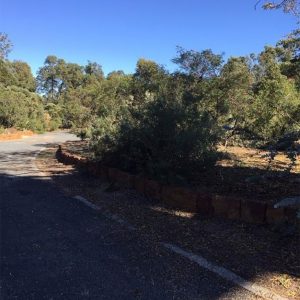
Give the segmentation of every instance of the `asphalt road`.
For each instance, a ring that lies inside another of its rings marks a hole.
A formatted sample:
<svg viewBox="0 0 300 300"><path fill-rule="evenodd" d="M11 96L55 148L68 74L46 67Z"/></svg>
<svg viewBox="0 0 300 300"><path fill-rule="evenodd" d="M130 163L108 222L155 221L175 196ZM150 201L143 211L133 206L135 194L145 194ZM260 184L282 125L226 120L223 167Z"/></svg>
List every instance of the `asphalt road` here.
<svg viewBox="0 0 300 300"><path fill-rule="evenodd" d="M48 144L61 142L74 139L74 136L64 133L52 133L31 137L18 141L0 142L0 205L1 209L0 222L1 229L0 234L1 268L0 299L7 299L205 299L253 299L251 294L235 286L178 255L170 252L159 244L155 244L123 225L110 219L73 198L68 197L58 190L51 180L42 176L35 166L34 161L38 152Z"/></svg>

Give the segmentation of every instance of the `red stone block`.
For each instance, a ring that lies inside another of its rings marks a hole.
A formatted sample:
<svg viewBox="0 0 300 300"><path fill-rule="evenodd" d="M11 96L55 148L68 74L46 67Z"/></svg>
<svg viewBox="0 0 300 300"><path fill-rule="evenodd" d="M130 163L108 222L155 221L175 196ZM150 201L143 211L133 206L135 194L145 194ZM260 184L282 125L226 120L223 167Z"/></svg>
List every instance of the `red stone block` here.
<svg viewBox="0 0 300 300"><path fill-rule="evenodd" d="M80 156L76 155L72 155L73 163L75 165L76 165L80 162L81 158Z"/></svg>
<svg viewBox="0 0 300 300"><path fill-rule="evenodd" d="M275 223L280 223L285 221L286 219L285 212L284 208L274 208L273 205L268 205L266 211L266 222L270 224Z"/></svg>
<svg viewBox="0 0 300 300"><path fill-rule="evenodd" d="M195 192L185 188L168 186L163 186L161 196L163 202L168 205L175 208L190 212L197 212L197 198L198 194Z"/></svg>
<svg viewBox="0 0 300 300"><path fill-rule="evenodd" d="M60 144L59 147L57 151L56 152L56 156L55 154L56 159L60 162L62 161L62 152Z"/></svg>
<svg viewBox="0 0 300 300"><path fill-rule="evenodd" d="M60 159L61 157L61 162L64 163L65 163L66 157L65 153L63 152L61 152Z"/></svg>
<svg viewBox="0 0 300 300"><path fill-rule="evenodd" d="M219 216L230 219L236 219L234 220L240 219L241 201L238 199L233 197L217 195L212 196L212 205L214 209L214 215Z"/></svg>
<svg viewBox="0 0 300 300"><path fill-rule="evenodd" d="M71 154L67 152L62 152L62 159L65 164L74 165L78 162L77 158L76 156Z"/></svg>
<svg viewBox="0 0 300 300"><path fill-rule="evenodd" d="M161 190L162 188L160 183L154 180L145 179L144 184L144 191L145 195L151 198L158 200L160 200L161 196Z"/></svg>
<svg viewBox="0 0 300 300"><path fill-rule="evenodd" d="M73 157L71 156L69 156L68 159L68 161L70 165L74 165L75 163L75 161Z"/></svg>
<svg viewBox="0 0 300 300"><path fill-rule="evenodd" d="M214 213L214 208L212 204L212 195L206 193L198 192L197 205L197 211L200 215L207 216L212 216Z"/></svg>
<svg viewBox="0 0 300 300"><path fill-rule="evenodd" d="M266 210L267 206L266 203L251 201L243 200L241 203L241 219L244 221L252 223L264 223L266 218Z"/></svg>
<svg viewBox="0 0 300 300"><path fill-rule="evenodd" d="M145 192L145 179L141 176L136 175L134 179L134 189L141 194L144 194Z"/></svg>
<svg viewBox="0 0 300 300"><path fill-rule="evenodd" d="M284 214L287 221L293 222L297 221L297 216L298 210L295 208L290 207L286 207L284 210Z"/></svg>
<svg viewBox="0 0 300 300"><path fill-rule="evenodd" d="M101 166L100 178L105 181L109 180L109 173L108 175L109 168L108 168L105 166Z"/></svg>
<svg viewBox="0 0 300 300"><path fill-rule="evenodd" d="M118 171L116 168L108 168L108 179L113 182L115 182L117 177L117 175L116 175Z"/></svg>
<svg viewBox="0 0 300 300"><path fill-rule="evenodd" d="M72 160L71 156L69 154L65 153L64 154L64 159L63 159L65 164L71 165L73 163Z"/></svg>
<svg viewBox="0 0 300 300"><path fill-rule="evenodd" d="M134 180L134 176L126 172L120 170L116 170L115 173L115 180L120 184L127 187L132 188L133 186Z"/></svg>
<svg viewBox="0 0 300 300"><path fill-rule="evenodd" d="M82 159L81 159L77 162L77 166L80 168L84 168L86 165L86 160Z"/></svg>
<svg viewBox="0 0 300 300"><path fill-rule="evenodd" d="M88 165L88 172L93 175L96 176L97 174L97 167L95 163L94 162L90 162Z"/></svg>
<svg viewBox="0 0 300 300"><path fill-rule="evenodd" d="M100 165L96 162L91 162L91 174L96 177L99 177L101 172L101 166L98 166Z"/></svg>

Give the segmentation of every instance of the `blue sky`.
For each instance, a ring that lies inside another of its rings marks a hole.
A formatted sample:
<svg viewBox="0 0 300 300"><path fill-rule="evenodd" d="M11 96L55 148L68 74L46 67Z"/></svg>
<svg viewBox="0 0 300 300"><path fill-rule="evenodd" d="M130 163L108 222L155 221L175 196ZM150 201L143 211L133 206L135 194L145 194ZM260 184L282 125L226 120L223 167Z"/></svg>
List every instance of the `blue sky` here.
<svg viewBox="0 0 300 300"><path fill-rule="evenodd" d="M105 73L119 69L129 72L134 72L136 61L141 57L154 60L170 69L175 68L170 61L176 54L176 45L188 49L201 50L210 48L217 53L225 52L226 57L260 52L266 44L273 45L296 27L296 18L278 11L265 11L253 8L257 0L221 0L217 1L201 0L153 0L149 1L137 0L26 0L0 0L0 32L6 32L14 44L14 48L8 59L21 59L30 64L34 73L43 63L46 56L52 54L71 62L85 64L88 60L95 61L101 64Z"/></svg>

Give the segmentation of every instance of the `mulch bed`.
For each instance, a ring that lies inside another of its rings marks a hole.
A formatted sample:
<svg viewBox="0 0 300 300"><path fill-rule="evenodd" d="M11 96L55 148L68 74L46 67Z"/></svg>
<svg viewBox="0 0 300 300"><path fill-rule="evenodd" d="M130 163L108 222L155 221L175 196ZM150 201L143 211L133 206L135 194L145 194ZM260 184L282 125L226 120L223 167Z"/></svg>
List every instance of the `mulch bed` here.
<svg viewBox="0 0 300 300"><path fill-rule="evenodd" d="M255 149L239 147L227 147L229 148L220 147L219 151L223 153L224 158L217 163L215 167L198 174L191 184L195 189L205 192L237 197L273 204L282 198L300 195L300 158L298 157L295 166L289 174L286 171L289 161L282 152L278 154L268 171L268 160L264 156L266 152ZM89 149L87 140L79 142L67 142L62 146L69 152L89 158L93 158L93 155Z"/></svg>

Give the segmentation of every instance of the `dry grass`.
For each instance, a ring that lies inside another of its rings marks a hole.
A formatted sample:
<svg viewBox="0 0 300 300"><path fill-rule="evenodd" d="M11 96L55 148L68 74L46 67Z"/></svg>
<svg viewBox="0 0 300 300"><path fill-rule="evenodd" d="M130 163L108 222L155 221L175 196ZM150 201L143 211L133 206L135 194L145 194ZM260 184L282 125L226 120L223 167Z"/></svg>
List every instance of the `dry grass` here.
<svg viewBox="0 0 300 300"><path fill-rule="evenodd" d="M265 157L269 152L251 148L239 147L226 147L220 146L219 151L228 155L229 157L218 162L218 165L225 167L231 167L242 166L246 168L256 168L262 170L266 170L269 164L267 158ZM290 161L287 157L283 152L279 152L270 166L270 171L285 171L289 165ZM299 156L294 167L291 172L293 173L300 174L300 161Z"/></svg>

